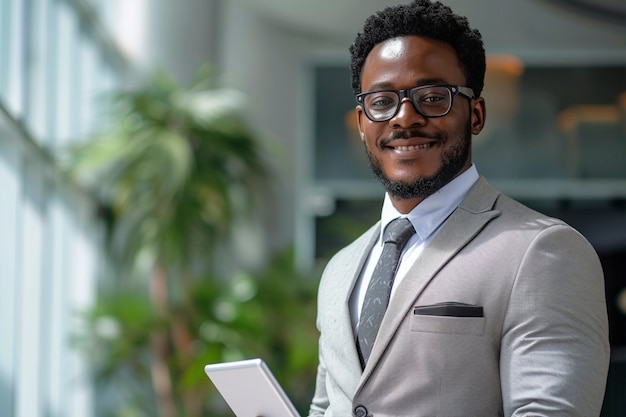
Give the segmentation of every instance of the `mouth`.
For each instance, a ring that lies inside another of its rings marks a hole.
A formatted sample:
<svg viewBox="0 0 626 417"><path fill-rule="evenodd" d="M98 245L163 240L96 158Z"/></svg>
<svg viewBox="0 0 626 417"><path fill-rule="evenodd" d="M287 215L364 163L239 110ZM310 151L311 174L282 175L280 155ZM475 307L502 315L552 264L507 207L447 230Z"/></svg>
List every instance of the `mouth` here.
<svg viewBox="0 0 626 417"><path fill-rule="evenodd" d="M438 135L430 134L420 131L415 130L413 131L400 131L392 133L389 137L383 140L380 144L382 150L390 151L397 155L406 158L417 157L442 143L444 141Z"/></svg>
<svg viewBox="0 0 626 417"><path fill-rule="evenodd" d="M383 148L404 159L409 158L417 158L437 145L437 140L430 140L426 141L423 139L419 140L405 140L401 139L388 142L383 147Z"/></svg>
<svg viewBox="0 0 626 417"><path fill-rule="evenodd" d="M387 147L396 151L401 152L406 152L415 151L426 150L434 146L435 142L431 142L427 143L412 145L388 145Z"/></svg>

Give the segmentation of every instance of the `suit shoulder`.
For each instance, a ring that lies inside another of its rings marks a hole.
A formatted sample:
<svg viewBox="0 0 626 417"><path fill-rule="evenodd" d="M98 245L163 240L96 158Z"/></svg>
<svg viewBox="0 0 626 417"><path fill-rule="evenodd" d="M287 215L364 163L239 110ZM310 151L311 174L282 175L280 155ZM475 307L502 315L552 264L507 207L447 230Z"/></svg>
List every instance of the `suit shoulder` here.
<svg viewBox="0 0 626 417"><path fill-rule="evenodd" d="M507 220L526 224L530 226L534 225L537 228L544 228L556 225L560 225L570 227L563 220L553 217L547 215L529 207L518 201L506 195L501 193L498 197L494 206L495 209L500 211L502 217L507 219Z"/></svg>
<svg viewBox="0 0 626 417"><path fill-rule="evenodd" d="M565 246L572 249L576 248L584 252L593 253L593 256L597 256L593 247L586 237L579 231L561 219L549 216L536 210L530 208L518 201L501 193L497 199L494 209L501 212L499 218L501 227L510 230L513 228L517 229L516 239L522 239L523 235L527 236L530 241L537 239L550 241L554 241L558 246ZM562 242L568 242L566 245Z"/></svg>

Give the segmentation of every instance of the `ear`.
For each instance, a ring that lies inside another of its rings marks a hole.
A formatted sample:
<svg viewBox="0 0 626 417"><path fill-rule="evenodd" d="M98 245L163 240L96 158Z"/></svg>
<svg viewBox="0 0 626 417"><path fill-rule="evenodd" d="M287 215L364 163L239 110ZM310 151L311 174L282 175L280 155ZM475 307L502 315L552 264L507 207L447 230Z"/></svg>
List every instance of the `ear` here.
<svg viewBox="0 0 626 417"><path fill-rule="evenodd" d="M485 124L486 118L486 108L485 101L483 97L479 97L471 100L471 130L473 135L479 134L482 130Z"/></svg>
<svg viewBox="0 0 626 417"><path fill-rule="evenodd" d="M366 117L362 108L360 105L357 105L355 110L357 121L357 125L361 141L365 141L365 138L363 126L364 120Z"/></svg>

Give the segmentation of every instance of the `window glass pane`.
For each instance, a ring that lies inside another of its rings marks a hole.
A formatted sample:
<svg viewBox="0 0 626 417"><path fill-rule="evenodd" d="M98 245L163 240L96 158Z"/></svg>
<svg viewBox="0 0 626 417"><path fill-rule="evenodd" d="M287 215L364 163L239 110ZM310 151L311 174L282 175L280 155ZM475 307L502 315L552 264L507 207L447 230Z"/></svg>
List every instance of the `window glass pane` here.
<svg viewBox="0 0 626 417"><path fill-rule="evenodd" d="M41 319L43 265L43 242L45 223L45 193L40 166L33 160L29 160L25 167L23 174L24 184L22 198L20 202L21 221L17 246L18 278L16 282L17 306L17 335L16 340L19 347L17 351L16 359L16 415L21 417L42 415L40 375L41 363L40 346L42 346L41 333L43 323Z"/></svg>
<svg viewBox="0 0 626 417"><path fill-rule="evenodd" d="M24 2L11 2L8 6L8 12L9 20L7 24L8 30L8 46L7 50L8 62L6 65L8 71L6 88L7 92L6 99L6 104L16 117L21 117L23 113L24 100L23 93L24 84L23 75L25 71L24 66L24 56L25 46L24 42L25 36L23 24L24 18L23 13L24 7Z"/></svg>
<svg viewBox="0 0 626 417"><path fill-rule="evenodd" d="M352 90L348 81L349 77L348 65L338 64L327 66L319 66L314 69L315 95L315 156L315 177L320 180L361 180L376 184L371 174L356 125L355 102Z"/></svg>
<svg viewBox="0 0 626 417"><path fill-rule="evenodd" d="M81 104L80 109L78 128L77 133L73 139L80 141L88 140L93 131L97 114L94 110L96 103L97 95L97 80L101 71L98 67L98 51L94 48L94 44L91 38L82 36L80 50L80 75L81 87L78 91L78 99Z"/></svg>
<svg viewBox="0 0 626 417"><path fill-rule="evenodd" d="M50 56L46 53L47 39L49 37L48 0L31 0L33 5L28 9L32 12L29 17L31 31L29 35L29 40L28 81L26 84L26 92L27 96L26 105L26 122L29 132L33 135L35 140L43 142L47 135L46 113L47 109L47 87L51 81L48 77L47 69L49 65L46 59Z"/></svg>
<svg viewBox="0 0 626 417"><path fill-rule="evenodd" d="M56 71L56 90L55 105L52 112L56 122L53 134L53 147L58 148L68 145L77 131L76 127L78 122L75 116L78 108L76 100L76 93L79 81L77 52L78 40L78 24L72 11L65 2L57 2L58 6L56 10L56 32L57 56L55 65Z"/></svg>
<svg viewBox="0 0 626 417"><path fill-rule="evenodd" d="M473 138L473 159L481 174L492 180L521 179L626 179L626 164L623 157L626 153L626 65L535 66L524 68L520 62L517 66L488 59L488 69L484 93L488 115L485 130ZM349 79L348 65L319 65L314 69L315 91L315 143L315 180L333 187L355 182L373 187L378 183L373 178L356 128L353 93L345 81Z"/></svg>
<svg viewBox="0 0 626 417"><path fill-rule="evenodd" d="M485 130L474 139L473 158L482 174L491 179L562 178L626 179L626 163L616 155L626 155L626 131L623 127L626 114L624 99L626 95L626 66L522 67L515 68L496 62L488 61L488 72L484 94L487 105L488 116Z"/></svg>
<svg viewBox="0 0 626 417"><path fill-rule="evenodd" d="M10 27L9 23L10 19L10 8L11 0L0 0L0 57L2 57L1 61L4 63L9 54L9 35ZM7 92L8 80L8 65L4 64L0 66L0 98L4 101Z"/></svg>
<svg viewBox="0 0 626 417"><path fill-rule="evenodd" d="M46 350L42 353L43 357L44 379L42 384L45 402L49 407L50 416L58 416L65 415L64 408L64 396L67 391L67 384L62 383L67 367L66 351L68 346L68 332L72 331L67 321L72 313L69 311L66 293L68 289L69 283L66 278L69 274L69 266L67 260L67 243L70 238L67 224L71 219L71 212L68 207L60 197L61 190L55 189L49 200L47 232L46 237L46 269L47 273L46 286L46 292L48 296L44 303L45 308L44 315L47 319L47 324L43 330Z"/></svg>
<svg viewBox="0 0 626 417"><path fill-rule="evenodd" d="M0 261L2 278L0 280L0 332L3 340L15 340L16 325L15 320L15 306L17 269L16 260L17 253L16 246L18 232L17 225L20 211L18 205L20 193L19 163L21 156L13 145L16 140L6 128L4 121L0 116L0 166L0 219ZM16 352L14 343L0 343L0 381L7 386L0 390L0 409L12 416L14 406L14 398L12 386L15 378L15 358Z"/></svg>

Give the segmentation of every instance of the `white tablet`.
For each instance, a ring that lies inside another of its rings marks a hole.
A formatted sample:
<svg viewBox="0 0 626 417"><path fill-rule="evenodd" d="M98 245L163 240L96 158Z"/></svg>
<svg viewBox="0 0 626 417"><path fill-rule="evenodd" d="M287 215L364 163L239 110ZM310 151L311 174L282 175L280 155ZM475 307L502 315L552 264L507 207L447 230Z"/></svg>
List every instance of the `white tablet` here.
<svg viewBox="0 0 626 417"><path fill-rule="evenodd" d="M252 359L233 362L205 365L205 372L211 380L221 395L237 417L300 417L296 409L265 363L262 359Z"/></svg>

